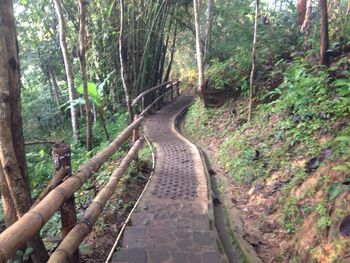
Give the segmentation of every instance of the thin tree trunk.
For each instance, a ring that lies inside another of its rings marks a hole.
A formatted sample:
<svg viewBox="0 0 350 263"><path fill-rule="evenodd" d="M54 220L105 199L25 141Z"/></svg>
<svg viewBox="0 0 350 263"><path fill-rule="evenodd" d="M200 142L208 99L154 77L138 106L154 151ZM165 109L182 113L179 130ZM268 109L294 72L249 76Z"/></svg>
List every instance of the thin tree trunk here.
<svg viewBox="0 0 350 263"><path fill-rule="evenodd" d="M17 214L16 213L15 206L12 199L9 187L8 186L1 164L0 165L0 188L2 200L2 204L4 212L5 221L6 227L8 227L18 220Z"/></svg>
<svg viewBox="0 0 350 263"><path fill-rule="evenodd" d="M307 0L306 9L306 11L303 23L300 30L304 33L304 42L303 46L304 50L307 50L307 43L309 38L310 32L310 26L312 11L312 0Z"/></svg>
<svg viewBox="0 0 350 263"><path fill-rule="evenodd" d="M206 20L206 29L204 54L205 58L207 56L210 50L211 42L212 20L213 22L213 0L207 0Z"/></svg>
<svg viewBox="0 0 350 263"><path fill-rule="evenodd" d="M319 0L319 5L321 20L321 25L320 32L321 30L320 49L320 63L323 65L328 66L329 62L327 51L329 47L329 41L328 22L328 15L327 0Z"/></svg>
<svg viewBox="0 0 350 263"><path fill-rule="evenodd" d="M13 4L11 0L0 0L0 98L0 161L1 173L0 175L2 196L5 201L5 205L13 206L4 210L10 214L5 215L8 225L12 224L12 221L24 215L29 209L31 205L31 196L29 178L27 172L22 125L21 110L21 91L20 70L17 42L15 21L13 13ZM48 256L45 247L39 235L37 235L27 242L27 246L31 246L34 250L31 256L33 262L47 262Z"/></svg>
<svg viewBox="0 0 350 263"><path fill-rule="evenodd" d="M305 19L306 9L307 0L298 0L297 4L298 18L298 25L301 27Z"/></svg>
<svg viewBox="0 0 350 263"><path fill-rule="evenodd" d="M171 50L169 63L167 69L164 79L164 82L167 82L169 79L173 62L174 55L175 51L176 42L177 34L177 24L175 25L175 29L174 33L172 46Z"/></svg>
<svg viewBox="0 0 350 263"><path fill-rule="evenodd" d="M65 24L62 7L61 0L54 0L56 12L58 17L59 27L59 31L60 45L63 57L67 80L70 103L71 118L73 138L74 142L78 142L79 138L79 128L78 123L77 108L73 102L77 97L74 87L74 80L72 67L69 58L67 45L66 38L65 28Z"/></svg>
<svg viewBox="0 0 350 263"><path fill-rule="evenodd" d="M346 16L348 16L350 12L350 0L348 2L347 12L346 10Z"/></svg>
<svg viewBox="0 0 350 263"><path fill-rule="evenodd" d="M130 118L130 122L133 122L133 111L131 106L131 102L130 93L127 82L127 77L126 68L125 64L123 39L124 35L123 33L124 27L124 1L120 0L120 24L119 45L119 56L120 60L121 76L125 95L126 103L128 110Z"/></svg>
<svg viewBox="0 0 350 263"><path fill-rule="evenodd" d="M204 78L205 80L204 73L204 67L202 49L201 40L201 36L200 15L200 1L198 0L193 0L194 2L194 12L195 20L196 40L196 51L198 70L198 87L197 92L201 95L203 95L204 91Z"/></svg>
<svg viewBox="0 0 350 263"><path fill-rule="evenodd" d="M51 68L49 66L48 68L49 78L50 78L52 85L52 89L55 101L59 115L62 125L64 124L64 113L61 107L61 102L59 90L56 78Z"/></svg>
<svg viewBox="0 0 350 263"><path fill-rule="evenodd" d="M92 148L93 135L92 132L92 125L93 121L92 118L91 107L88 94L87 79L87 74L86 51L86 43L87 45L86 36L86 21L87 1L83 0L78 0L79 8L80 23L79 38L79 53L80 67L82 76L83 88L83 95L85 102L86 126L86 147L89 152Z"/></svg>
<svg viewBox="0 0 350 263"><path fill-rule="evenodd" d="M258 22L259 8L259 0L256 0L255 20L254 27L253 47L252 48L252 61L251 65L250 82L249 104L248 111L248 122L250 122L252 117L253 100L254 92L254 81L256 62L256 57L257 37Z"/></svg>

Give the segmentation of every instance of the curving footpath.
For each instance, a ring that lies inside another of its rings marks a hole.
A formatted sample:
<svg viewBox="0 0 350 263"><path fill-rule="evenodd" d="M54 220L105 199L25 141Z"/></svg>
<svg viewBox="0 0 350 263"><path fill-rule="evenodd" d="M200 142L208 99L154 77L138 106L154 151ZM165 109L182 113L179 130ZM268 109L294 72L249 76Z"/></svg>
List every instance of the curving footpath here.
<svg viewBox="0 0 350 263"><path fill-rule="evenodd" d="M162 262L193 263L214 263L226 261L220 254L218 249L216 232L212 223L212 212L210 208L210 200L208 192L207 179L200 154L197 148L180 134L175 127L176 118L192 101L194 97L181 95L176 101L154 114L149 116L145 125L145 133L156 147L156 155L157 159L154 174L149 185L139 205L131 219L132 224L126 228L123 239L122 246L113 256L112 262L122 262L145 263L153 262L158 263Z"/></svg>

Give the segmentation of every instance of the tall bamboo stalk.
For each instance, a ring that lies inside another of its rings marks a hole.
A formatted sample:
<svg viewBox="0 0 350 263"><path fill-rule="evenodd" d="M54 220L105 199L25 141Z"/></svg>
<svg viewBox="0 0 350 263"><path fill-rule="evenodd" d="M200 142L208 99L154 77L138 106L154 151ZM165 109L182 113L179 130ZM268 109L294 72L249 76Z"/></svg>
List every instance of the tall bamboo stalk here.
<svg viewBox="0 0 350 263"><path fill-rule="evenodd" d="M128 77L127 76L125 61L124 56L125 52L124 51L124 45L123 41L124 33L124 2L125 1L121 0L119 1L120 5L120 24L119 45L119 52L121 77L124 91L127 108L129 113L130 121L131 122L133 122L134 117L133 116L133 111L131 105L131 101L129 88L127 82Z"/></svg>
<svg viewBox="0 0 350 263"><path fill-rule="evenodd" d="M203 86L205 77L204 76L204 67L203 56L202 49L203 51L201 40L201 35L200 14L200 1L198 0L193 0L194 2L194 10L195 22L196 42L196 52L198 71L198 85L197 92L203 95L204 91L204 87Z"/></svg>
<svg viewBox="0 0 350 263"><path fill-rule="evenodd" d="M250 122L252 117L252 113L254 92L254 81L256 62L256 57L257 37L258 22L259 8L259 0L256 0L255 13L254 33L252 49L252 59L251 64L250 83L249 101L248 114L248 122Z"/></svg>
<svg viewBox="0 0 350 263"><path fill-rule="evenodd" d="M66 28L63 13L62 7L61 0L54 0L56 12L58 17L59 27L59 33L60 45L63 57L67 80L69 97L70 101L70 107L72 127L73 137L74 142L78 142L79 136L79 132L77 106L73 102L77 97L74 86L74 81L73 72L68 53L66 38Z"/></svg>
<svg viewBox="0 0 350 263"><path fill-rule="evenodd" d="M87 1L83 0L78 0L79 8L80 25L79 36L79 57L83 86L83 95L85 103L86 125L86 147L88 151L92 150L93 137L92 130L92 126L93 122L90 102L88 93L87 80L87 74L86 51L86 47L87 43L86 36L86 19L87 5Z"/></svg>

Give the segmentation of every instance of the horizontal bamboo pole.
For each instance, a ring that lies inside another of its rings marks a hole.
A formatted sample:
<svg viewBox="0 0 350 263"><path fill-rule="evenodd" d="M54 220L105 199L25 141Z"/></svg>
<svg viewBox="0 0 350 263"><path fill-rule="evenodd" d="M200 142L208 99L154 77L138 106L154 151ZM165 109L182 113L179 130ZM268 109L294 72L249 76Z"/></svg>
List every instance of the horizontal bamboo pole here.
<svg viewBox="0 0 350 263"><path fill-rule="evenodd" d="M140 100L146 95L149 93L162 87L169 84L174 85L176 84L176 80L175 82L173 81L169 81L162 83L143 92L136 97L133 101L131 105L133 107L135 107Z"/></svg>
<svg viewBox="0 0 350 263"><path fill-rule="evenodd" d="M106 185L100 190L98 194L88 208L83 217L80 221L69 233L64 239L59 246L51 256L48 262L54 263L61 262L69 262L74 253L87 235L91 232L93 226L103 210L103 208L106 203L111 197L115 191L118 185L119 180L125 173L130 164L135 158L139 149L142 145L143 139L139 139L133 146L130 150L126 156L122 161L120 165L112 174L110 179Z"/></svg>
<svg viewBox="0 0 350 263"><path fill-rule="evenodd" d="M175 90L179 88L180 87L174 86L176 87L172 86L171 90L163 94L156 99L140 113L139 116L143 117L156 103L164 97L172 93L173 93L174 89L175 89Z"/></svg>
<svg viewBox="0 0 350 263"><path fill-rule="evenodd" d="M34 207L42 200L48 195L48 193L58 186L69 173L70 175L70 171L66 170L65 168L61 168L54 176L53 178L47 186L41 193L35 201L33 205L32 204L32 208Z"/></svg>
<svg viewBox="0 0 350 263"><path fill-rule="evenodd" d="M117 151L119 147L125 143L132 133L134 129L139 127L144 119L144 117L140 117L119 134L115 140L107 147L80 167L75 175L69 178L53 190L39 203L16 222L0 234L0 262L4 262L3 257L8 259L12 257L21 244L38 233L42 227L61 206L61 205L79 189L94 172L98 171L101 166Z"/></svg>

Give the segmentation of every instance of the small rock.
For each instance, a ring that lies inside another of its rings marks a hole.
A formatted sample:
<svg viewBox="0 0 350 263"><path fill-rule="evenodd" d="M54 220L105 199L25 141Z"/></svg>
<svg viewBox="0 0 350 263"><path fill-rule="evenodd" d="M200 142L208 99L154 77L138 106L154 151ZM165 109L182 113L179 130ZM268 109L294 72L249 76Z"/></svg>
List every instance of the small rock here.
<svg viewBox="0 0 350 263"><path fill-rule="evenodd" d="M255 186L253 186L248 192L248 193L251 197L255 192Z"/></svg>
<svg viewBox="0 0 350 263"><path fill-rule="evenodd" d="M342 221L340 225L340 226L339 230L342 235L348 237L350 237L350 215L349 215L345 217Z"/></svg>
<svg viewBox="0 0 350 263"><path fill-rule="evenodd" d="M274 211L275 210L273 205L268 205L266 208L265 206L264 213L266 216L272 214Z"/></svg>
<svg viewBox="0 0 350 263"><path fill-rule="evenodd" d="M265 186L259 184L255 186L255 190L258 191L262 190L264 187Z"/></svg>
<svg viewBox="0 0 350 263"><path fill-rule="evenodd" d="M244 212L248 212L248 209L247 208L243 208L242 211Z"/></svg>
<svg viewBox="0 0 350 263"><path fill-rule="evenodd" d="M275 228L273 225L267 222L264 222L259 228L260 231L264 233L272 233Z"/></svg>
<svg viewBox="0 0 350 263"><path fill-rule="evenodd" d="M232 203L236 204L237 202L237 200L236 199L232 197L231 200Z"/></svg>
<svg viewBox="0 0 350 263"><path fill-rule="evenodd" d="M144 225L149 225L151 221L149 219L145 219L143 222Z"/></svg>
<svg viewBox="0 0 350 263"><path fill-rule="evenodd" d="M332 153L333 152L329 149L324 149L321 154L322 161L323 160L324 160L328 158Z"/></svg>
<svg viewBox="0 0 350 263"><path fill-rule="evenodd" d="M314 171L319 167L320 163L320 159L319 157L315 157L311 159L307 162L306 167L306 171L309 173Z"/></svg>

